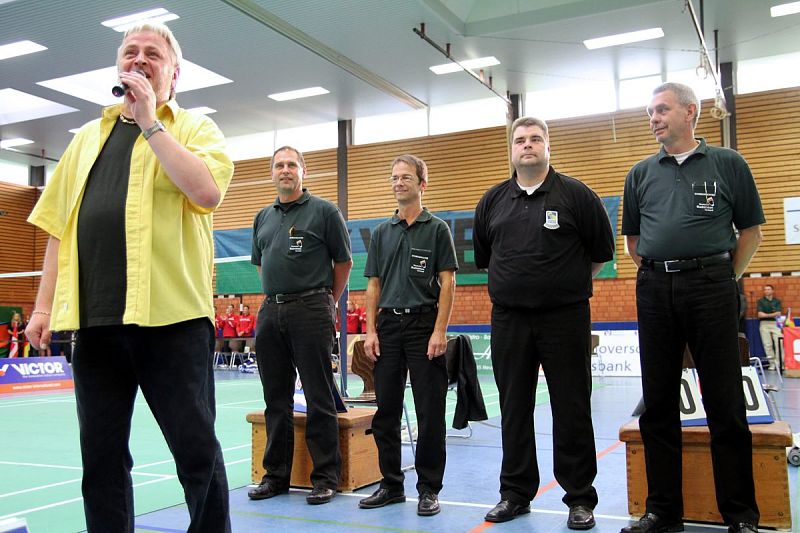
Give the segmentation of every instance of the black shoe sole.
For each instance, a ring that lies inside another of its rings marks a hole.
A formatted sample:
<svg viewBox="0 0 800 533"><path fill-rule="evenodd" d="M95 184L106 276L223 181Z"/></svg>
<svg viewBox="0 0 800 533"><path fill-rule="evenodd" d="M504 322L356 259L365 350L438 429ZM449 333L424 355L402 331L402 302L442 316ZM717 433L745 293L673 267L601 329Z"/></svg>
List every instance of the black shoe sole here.
<svg viewBox="0 0 800 533"><path fill-rule="evenodd" d="M364 509L371 509L380 508L390 504L401 503L406 502L406 498L403 494L403 496L396 496L388 499L378 504L365 504L359 501L359 508Z"/></svg>
<svg viewBox="0 0 800 533"><path fill-rule="evenodd" d="M485 516L485 521L495 523L501 523L510 521L517 517L521 515L531 513L530 508L526 508L518 511L513 514L509 516L497 517L493 517Z"/></svg>
<svg viewBox="0 0 800 533"><path fill-rule="evenodd" d="M417 510L417 515L420 516L433 516L440 513L441 510L439 506L433 510L423 511Z"/></svg>

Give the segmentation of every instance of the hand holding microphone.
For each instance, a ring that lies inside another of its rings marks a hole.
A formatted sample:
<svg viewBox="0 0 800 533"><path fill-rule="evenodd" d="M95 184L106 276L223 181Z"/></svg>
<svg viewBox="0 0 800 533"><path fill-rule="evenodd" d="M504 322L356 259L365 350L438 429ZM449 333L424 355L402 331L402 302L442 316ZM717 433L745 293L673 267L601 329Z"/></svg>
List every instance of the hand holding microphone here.
<svg viewBox="0 0 800 533"><path fill-rule="evenodd" d="M121 97L125 95L129 88L127 84L120 82L120 84L113 86L111 92L116 97ZM146 77L146 74L140 69L135 69L130 72L134 72Z"/></svg>

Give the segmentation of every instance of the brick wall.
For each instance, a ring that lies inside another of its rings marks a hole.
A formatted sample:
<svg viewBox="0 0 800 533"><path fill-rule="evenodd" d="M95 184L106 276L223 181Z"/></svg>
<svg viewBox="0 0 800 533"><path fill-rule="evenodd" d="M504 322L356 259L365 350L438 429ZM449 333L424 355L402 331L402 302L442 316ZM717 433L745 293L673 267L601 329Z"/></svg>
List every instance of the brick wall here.
<svg viewBox="0 0 800 533"><path fill-rule="evenodd" d="M593 322L615 322L636 321L635 279L604 279L594 281L594 296L591 300L591 314ZM747 318L756 318L756 301L763 296L763 288L765 284L773 285L776 296L781 300L785 313L788 307L793 308L793 316L800 317L800 276L783 276L779 277L748 277L744 279L744 292L748 300ZM450 324L489 324L491 319L491 304L489 300L487 286L458 286ZM352 291L349 297L360 307L365 306L365 291Z"/></svg>

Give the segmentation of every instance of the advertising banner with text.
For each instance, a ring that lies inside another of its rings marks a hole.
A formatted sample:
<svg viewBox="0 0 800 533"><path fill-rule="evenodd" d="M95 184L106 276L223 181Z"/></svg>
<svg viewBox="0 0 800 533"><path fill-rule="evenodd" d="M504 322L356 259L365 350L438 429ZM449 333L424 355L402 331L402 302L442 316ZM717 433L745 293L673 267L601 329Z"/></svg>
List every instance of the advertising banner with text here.
<svg viewBox="0 0 800 533"><path fill-rule="evenodd" d="M0 359L0 394L10 394L32 392L39 392L55 390L70 390L74 388L70 365L63 356L56 357Z"/></svg>

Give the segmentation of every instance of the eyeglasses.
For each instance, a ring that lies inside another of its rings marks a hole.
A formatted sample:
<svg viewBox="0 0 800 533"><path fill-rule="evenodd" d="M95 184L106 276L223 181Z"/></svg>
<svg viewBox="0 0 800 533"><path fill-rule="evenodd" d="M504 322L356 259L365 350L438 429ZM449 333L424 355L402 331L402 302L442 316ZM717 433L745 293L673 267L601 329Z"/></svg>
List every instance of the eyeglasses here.
<svg viewBox="0 0 800 533"><path fill-rule="evenodd" d="M405 175L393 176L395 175L389 177L388 180L391 184L395 184L401 182L404 184L410 184L417 177L409 174L403 174Z"/></svg>

